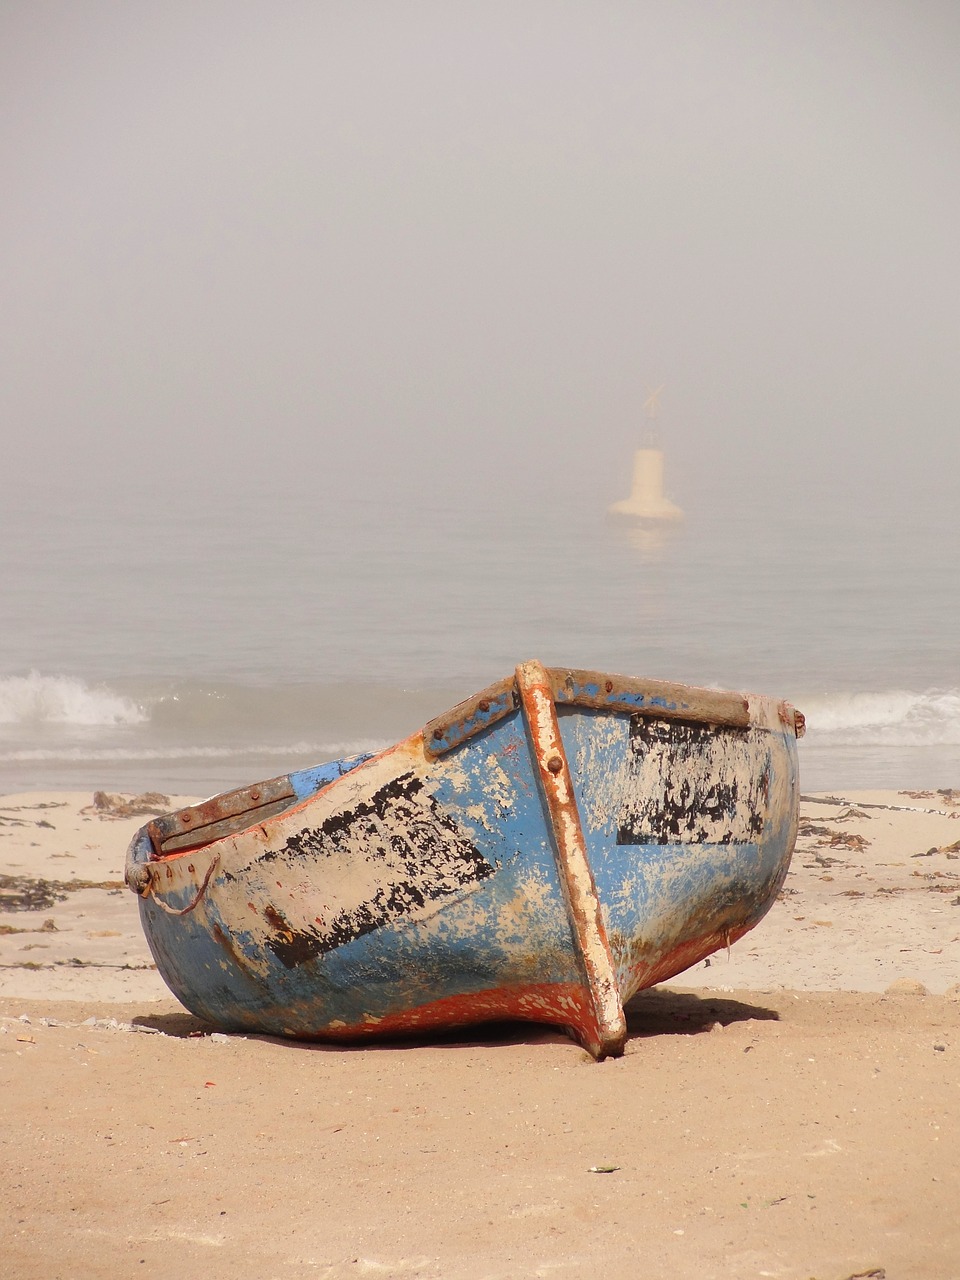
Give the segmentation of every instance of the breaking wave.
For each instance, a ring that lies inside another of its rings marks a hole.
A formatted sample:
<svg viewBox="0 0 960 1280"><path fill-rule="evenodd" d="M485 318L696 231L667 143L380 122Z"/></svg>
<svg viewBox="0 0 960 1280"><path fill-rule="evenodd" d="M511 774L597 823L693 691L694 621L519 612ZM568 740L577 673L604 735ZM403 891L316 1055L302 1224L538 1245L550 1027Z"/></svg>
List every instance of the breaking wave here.
<svg viewBox="0 0 960 1280"><path fill-rule="evenodd" d="M80 679L64 676L46 676L34 671L26 676L12 676L0 679L0 724L29 726L42 724L83 727L133 726L149 720L147 712L132 699L117 693L102 685L89 685Z"/></svg>
<svg viewBox="0 0 960 1280"><path fill-rule="evenodd" d="M960 689L943 689L917 693L905 691L850 693L797 700L805 715L811 740L840 745L915 746L960 746Z"/></svg>

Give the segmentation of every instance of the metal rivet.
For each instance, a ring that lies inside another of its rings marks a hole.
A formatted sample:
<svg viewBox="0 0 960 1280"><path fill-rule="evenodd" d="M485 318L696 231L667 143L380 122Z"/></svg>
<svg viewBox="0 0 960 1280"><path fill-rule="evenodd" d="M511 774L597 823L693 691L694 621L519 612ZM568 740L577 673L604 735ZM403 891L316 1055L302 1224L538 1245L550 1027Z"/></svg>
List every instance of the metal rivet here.
<svg viewBox="0 0 960 1280"><path fill-rule="evenodd" d="M479 711L486 713L489 709L489 702L486 700L481 700L478 705Z"/></svg>
<svg viewBox="0 0 960 1280"><path fill-rule="evenodd" d="M433 736L434 740L440 740L444 736L442 728L436 728L433 732Z"/></svg>
<svg viewBox="0 0 960 1280"><path fill-rule="evenodd" d="M550 772L557 775L563 768L563 762L559 756L555 755L550 758L547 763L547 767Z"/></svg>
<svg viewBox="0 0 960 1280"><path fill-rule="evenodd" d="M181 821L185 824L189 824L192 820L192 816L189 812L185 812L180 815Z"/></svg>
<svg viewBox="0 0 960 1280"><path fill-rule="evenodd" d="M250 798L255 801L259 800L261 794L259 790L252 790L250 793Z"/></svg>
<svg viewBox="0 0 960 1280"><path fill-rule="evenodd" d="M605 689L607 693L612 692L613 687L612 682L608 680L605 684Z"/></svg>

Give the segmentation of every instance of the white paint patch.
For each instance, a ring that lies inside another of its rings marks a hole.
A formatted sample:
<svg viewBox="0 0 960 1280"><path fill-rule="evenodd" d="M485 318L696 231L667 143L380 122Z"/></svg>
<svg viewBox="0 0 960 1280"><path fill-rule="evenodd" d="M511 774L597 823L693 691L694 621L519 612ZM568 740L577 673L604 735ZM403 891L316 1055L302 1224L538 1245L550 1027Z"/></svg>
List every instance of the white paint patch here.
<svg viewBox="0 0 960 1280"><path fill-rule="evenodd" d="M769 811L767 799L769 732L746 731L653 720L637 722L632 730L629 787L621 814L619 843L746 843L762 835Z"/></svg>

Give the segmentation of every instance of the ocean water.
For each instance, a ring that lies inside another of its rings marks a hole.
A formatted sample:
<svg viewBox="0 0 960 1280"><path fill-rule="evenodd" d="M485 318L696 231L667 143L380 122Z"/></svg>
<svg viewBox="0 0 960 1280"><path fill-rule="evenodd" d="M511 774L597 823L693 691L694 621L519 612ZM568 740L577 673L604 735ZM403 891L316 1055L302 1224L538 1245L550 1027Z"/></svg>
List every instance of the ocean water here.
<svg viewBox="0 0 960 1280"><path fill-rule="evenodd" d="M273 481L235 491L162 493L20 489L4 505L0 585L0 792L52 788L160 791L203 795L393 741L528 658L786 697L805 713L809 732L800 745L804 789L960 787L960 593L944 553L944 520L927 509L905 519L831 500L798 508L774 496L750 502L690 501L683 524L652 530L607 516L605 506L620 493L524 492L517 486L471 495Z"/></svg>

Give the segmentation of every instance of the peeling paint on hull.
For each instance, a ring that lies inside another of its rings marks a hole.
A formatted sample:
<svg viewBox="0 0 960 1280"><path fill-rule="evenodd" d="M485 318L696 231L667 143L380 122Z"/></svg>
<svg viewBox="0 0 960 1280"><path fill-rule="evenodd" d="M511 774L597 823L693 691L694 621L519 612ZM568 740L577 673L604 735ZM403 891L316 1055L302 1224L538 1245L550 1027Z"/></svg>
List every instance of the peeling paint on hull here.
<svg viewBox="0 0 960 1280"><path fill-rule="evenodd" d="M598 1058L623 1050L623 1004L637 991L683 970L752 929L772 903L787 871L796 831L798 789L796 739L802 720L786 703L525 664L516 673L384 753L290 776L270 793L291 795L287 808L247 820L233 810L222 835L189 849L183 832L242 803L232 797L148 824L136 835L128 853L127 881L140 895L141 920L160 972L174 993L191 1011L223 1028L346 1041L510 1017L565 1027Z"/></svg>

